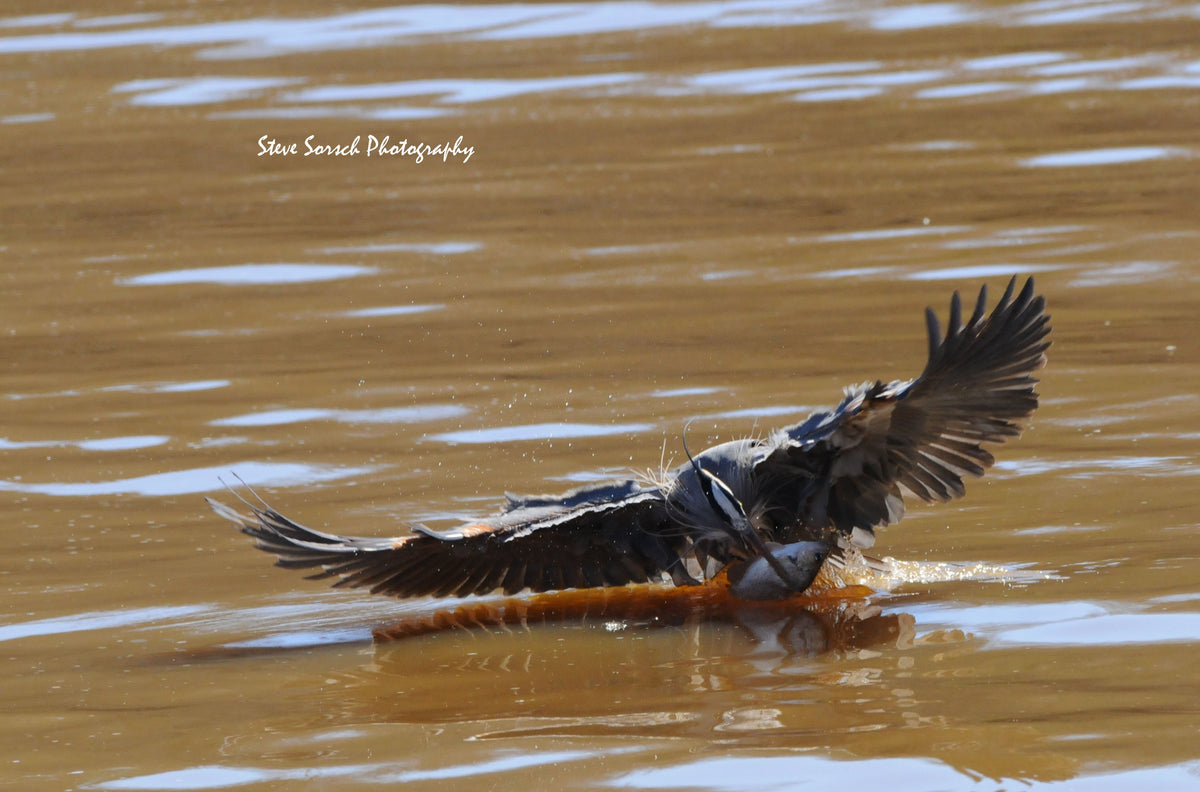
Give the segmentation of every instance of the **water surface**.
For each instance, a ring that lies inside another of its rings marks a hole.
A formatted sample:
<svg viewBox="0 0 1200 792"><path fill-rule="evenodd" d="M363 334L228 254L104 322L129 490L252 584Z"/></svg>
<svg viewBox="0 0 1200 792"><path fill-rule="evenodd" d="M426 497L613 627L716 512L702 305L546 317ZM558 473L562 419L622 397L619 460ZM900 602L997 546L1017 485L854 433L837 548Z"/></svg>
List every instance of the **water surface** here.
<svg viewBox="0 0 1200 792"><path fill-rule="evenodd" d="M1195 748L1199 433L1196 90L1200 85L1196 8L1178 1L870 4L772 0L430 5L85 3L67 12L17 0L0 11L2 227L0 501L5 527L0 604L0 780L22 789L360 789L401 782L420 788L536 789L1107 789L1200 787ZM906 571L835 614L634 615L463 626L374 643L373 631L438 619L446 604L380 600L280 571L203 504L240 480L312 527L379 536L496 508L506 492L547 492L681 462L684 424L694 446L770 430L837 401L845 384L917 375L925 348L922 308L1033 274L1053 314L1054 343L1031 430L997 451L998 465L956 504L913 507L876 545ZM404 145L388 156L366 153L371 137ZM259 156L264 136L296 151ZM305 157L305 143L341 147Z"/></svg>

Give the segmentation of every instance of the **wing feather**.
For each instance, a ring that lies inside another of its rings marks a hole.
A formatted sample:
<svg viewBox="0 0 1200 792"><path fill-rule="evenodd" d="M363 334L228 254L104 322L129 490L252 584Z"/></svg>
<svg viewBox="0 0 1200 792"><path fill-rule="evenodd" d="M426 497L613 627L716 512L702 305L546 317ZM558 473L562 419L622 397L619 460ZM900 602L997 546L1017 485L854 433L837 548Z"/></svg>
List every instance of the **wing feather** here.
<svg viewBox="0 0 1200 792"><path fill-rule="evenodd" d="M311 578L337 578L334 586L358 588L403 597L483 594L499 589L511 594L527 588L536 591L616 585L640 582L675 571L691 546L686 537L670 530L665 502L660 490L629 481L584 488L559 497L511 498L503 512L486 521L443 532L416 525L412 534L397 538L351 537L317 531L295 523L264 503L246 503L251 513L245 515L219 502L208 500L214 511L234 523L262 549L277 556L277 565L289 568L320 568Z"/></svg>
<svg viewBox="0 0 1200 792"><path fill-rule="evenodd" d="M901 491L928 502L945 501L965 494L964 478L981 476L995 459L981 444L1001 442L1020 433L1021 423L1038 405L1033 372L1044 363L1050 327L1043 297L1035 295L1032 278L1017 293L1014 277L990 315L986 310L987 290L982 288L971 314L964 323L962 303L957 292L952 299L944 336L936 312L927 308L928 360L919 378L910 382L876 383L851 390L838 409L818 414L772 438L774 446L755 467L755 475L772 499L766 506L771 514L790 516L792 534L821 538L829 529L848 537L856 527L867 531L900 518L904 510L898 500Z"/></svg>

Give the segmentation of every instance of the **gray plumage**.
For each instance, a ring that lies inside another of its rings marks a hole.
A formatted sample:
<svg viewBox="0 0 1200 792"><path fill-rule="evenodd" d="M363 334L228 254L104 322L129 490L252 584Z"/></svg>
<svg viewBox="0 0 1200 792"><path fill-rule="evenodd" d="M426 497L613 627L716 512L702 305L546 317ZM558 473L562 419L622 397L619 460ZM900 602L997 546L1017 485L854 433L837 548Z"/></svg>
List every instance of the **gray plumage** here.
<svg viewBox="0 0 1200 792"><path fill-rule="evenodd" d="M828 555L871 546L876 528L902 518L905 494L927 502L946 501L964 494L964 478L980 476L995 460L982 444L1002 442L1020 433L1020 423L1038 407L1033 372L1044 363L1050 329L1043 298L1035 295L1032 278L1015 294L1015 277L990 315L986 311L986 286L965 321L958 293L953 297L945 336L932 309L926 311L930 353L922 374L910 382L870 383L848 390L839 406L762 438L728 442L708 448L652 484L630 480L581 488L561 496L511 497L499 514L441 533L417 525L407 536L385 539L341 536L304 528L263 503L247 503L249 516L210 499L213 509L278 557L278 566L321 569L313 578L338 577L336 584L402 597L443 596L610 586L669 579L677 585L696 584L698 575L729 567L733 594L751 599L778 598L805 590Z"/></svg>

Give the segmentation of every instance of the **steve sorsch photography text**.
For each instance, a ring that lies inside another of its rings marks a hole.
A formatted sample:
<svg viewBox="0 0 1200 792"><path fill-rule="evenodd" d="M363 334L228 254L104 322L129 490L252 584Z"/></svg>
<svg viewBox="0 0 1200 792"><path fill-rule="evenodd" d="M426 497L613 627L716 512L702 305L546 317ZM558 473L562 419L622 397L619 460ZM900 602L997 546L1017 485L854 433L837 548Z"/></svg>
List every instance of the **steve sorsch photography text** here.
<svg viewBox="0 0 1200 792"><path fill-rule="evenodd" d="M407 158L418 164L428 161L460 161L464 165L475 155L475 146L464 144L464 137L460 134L455 140L432 143L404 138L395 140L389 135L377 136L373 134L355 135L350 141L330 142L320 140L316 134L307 135L302 142L280 140L266 133L258 139L258 157L318 156L323 157L376 157Z"/></svg>

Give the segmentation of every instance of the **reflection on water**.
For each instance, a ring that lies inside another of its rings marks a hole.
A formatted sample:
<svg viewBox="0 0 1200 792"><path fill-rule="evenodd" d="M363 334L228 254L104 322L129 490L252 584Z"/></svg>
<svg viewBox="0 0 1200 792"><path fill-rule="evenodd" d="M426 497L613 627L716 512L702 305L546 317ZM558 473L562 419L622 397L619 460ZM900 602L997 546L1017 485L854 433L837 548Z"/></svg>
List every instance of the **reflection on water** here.
<svg viewBox="0 0 1200 792"><path fill-rule="evenodd" d="M507 99L531 93L543 93L618 85L638 79L639 75L612 74L567 78L547 78L535 80L506 80L492 79L430 80L355 86L325 86L295 91L279 97L282 102L307 103L369 101L416 96L434 96L439 103L458 104Z"/></svg>
<svg viewBox="0 0 1200 792"><path fill-rule="evenodd" d="M234 476L249 486L289 486L348 478L364 474L374 469L369 467L342 468L294 463L242 462L219 466L188 469L106 481L78 482L28 482L20 479L0 480L0 491L18 492L61 497L91 497L122 494L159 497L212 492L223 479Z"/></svg>
<svg viewBox="0 0 1200 792"><path fill-rule="evenodd" d="M717 4L706 2L650 3L633 0L612 0L594 3L549 2L534 5L508 4L453 6L431 4L353 11L305 19L268 18L176 26L132 27L159 23L162 15L134 14L102 18L105 26L131 29L84 33L71 31L9 37L0 52L46 52L146 45L173 46L226 46L204 53L211 58L252 58L353 47L372 47L398 42L414 42L430 36L480 41L530 39L636 31L685 26L746 27L842 23L863 24L880 31L899 32L955 25L990 24L1041 26L1087 22L1118 22L1150 16L1188 18L1192 13L1184 6L1152 0L1137 2L1079 2L1075 0L1036 0L1000 8L964 3L931 3L885 8L808 0L736 0ZM95 21L69 14L52 14L2 19L0 25L16 29L46 27L85 29L100 27Z"/></svg>
<svg viewBox="0 0 1200 792"><path fill-rule="evenodd" d="M569 77L425 79L385 83L321 85L295 89L295 79L202 77L184 79L135 81L113 87L114 93L134 95L128 101L141 105L190 105L262 98L269 106L220 112L216 118L318 117L394 119L435 117L469 109L465 106L532 95L571 93L578 96L648 95L671 100L718 94L770 95L801 102L838 102L877 99L891 93L926 101L995 100L1032 96L1197 87L1200 83L1193 60L1162 58L1092 60L1075 53L1028 52L990 58L974 58L938 68L906 68L911 62L860 61L791 64L680 75L675 73L607 72ZM1028 166L1073 166L1137 161L1180 154L1168 148L1130 147L1086 152L1054 154L1024 160ZM402 106L391 103L399 98L407 101Z"/></svg>
<svg viewBox="0 0 1200 792"><path fill-rule="evenodd" d="M120 779L96 784L93 788L117 790L184 790L232 788L252 784L271 782L299 782L316 779L329 779L347 776L359 777L373 775L372 771L377 771L387 768L378 766L368 767L358 766L319 769L277 770L264 768L205 765L186 769Z"/></svg>
<svg viewBox="0 0 1200 792"><path fill-rule="evenodd" d="M998 462L995 467L1012 475L1034 475L1052 470L1061 472L1062 478L1092 478L1121 475L1134 471L1143 476L1191 476L1200 474L1200 469L1191 457L1128 456L1120 457L1060 460L1027 460L1019 464ZM1084 421L1084 425L1093 425L1093 421ZM1099 421L1095 423L1107 423L1107 421Z"/></svg>
<svg viewBox="0 0 1200 792"><path fill-rule="evenodd" d="M0 625L0 642L43 635L57 635L82 631L111 629L120 627L139 626L189 617L210 610L212 606L197 605L191 606L135 608L112 612L79 613L64 617Z"/></svg>
<svg viewBox="0 0 1200 792"><path fill-rule="evenodd" d="M233 285L257 285L319 282L374 274L379 271L373 267L349 265L319 264L279 264L250 264L200 268L144 274L123 279L121 283L135 286L210 283Z"/></svg>
<svg viewBox="0 0 1200 792"><path fill-rule="evenodd" d="M942 762L918 759L873 759L851 763L827 758L809 756L794 760L790 758L752 757L707 758L667 767L658 767L630 772L612 780L611 786L618 788L656 789L732 790L745 789L746 778L754 778L756 789L784 789L796 784L798 778L818 779L835 776L853 788L884 788L898 792L925 792L930 789L947 788L969 788L960 772ZM994 783L1006 781L1012 784L1013 779L992 779L985 788L995 788Z"/></svg>
<svg viewBox="0 0 1200 792"><path fill-rule="evenodd" d="M456 630L519 632L533 624L573 623L611 633L634 629L730 624L745 632L758 645L754 651L775 650L785 656L810 655L869 647L886 641L901 644L912 641L912 621L904 615L883 615L878 607L851 599L793 602L772 606L750 604L731 598L723 587L707 586L693 590L645 586L602 590L580 590L497 602L467 603L453 610L441 610L429 616L416 617L375 630L376 639L385 641Z"/></svg>
<svg viewBox="0 0 1200 792"><path fill-rule="evenodd" d="M955 234L960 234L970 231L970 227L962 226L952 226L946 227L925 225L917 228L899 228L877 229L821 235L815 241L829 242L870 241L905 238L909 237L933 235L937 236ZM824 272L819 275L824 276Z"/></svg>
<svg viewBox="0 0 1200 792"><path fill-rule="evenodd" d="M187 393L226 387L230 384L230 380L218 379L212 379L187 382L172 382L108 386L100 390L104 392L125 391L136 393Z"/></svg>
<svg viewBox="0 0 1200 792"><path fill-rule="evenodd" d="M1185 155L1184 151L1162 147L1141 146L1137 147L1113 148L1082 151L1053 153L1030 158L1021 163L1029 167L1074 167L1142 162L1152 160Z"/></svg>
<svg viewBox="0 0 1200 792"><path fill-rule="evenodd" d="M1200 613L1181 613L1165 614L1139 613L1135 614L1110 614L1066 620L1060 622L1004 631L997 636L998 641L1016 645L1089 646L1175 643L1192 644L1200 631Z"/></svg>
<svg viewBox="0 0 1200 792"><path fill-rule="evenodd" d="M54 120L56 114L50 113L29 113L27 114L10 115L0 117L0 124L20 124L45 122Z"/></svg>
<svg viewBox="0 0 1200 792"><path fill-rule="evenodd" d="M799 778L837 778L869 788L884 785L890 790L920 792L935 788L991 790L999 783L1029 785L1027 780L998 777L981 780L938 761L915 759L872 759L853 762L808 756L796 758L744 757L698 759L662 768L661 763L647 763L648 768L619 775L606 782L604 787L647 789L745 790L748 778L755 779L750 788L766 790L792 787ZM448 767L434 771L405 770L405 763L370 763L291 771L249 766L203 766L100 783L93 788L116 790L206 789L233 788L249 784L350 778L371 785L483 777L551 764L569 767L571 763L611 753L613 749L605 751L551 751ZM1055 789L1105 792L1165 784L1170 788L1185 789L1193 786L1200 764L1186 763L1154 772L1102 773L1056 782ZM619 752L635 752L640 749L630 746Z"/></svg>
<svg viewBox="0 0 1200 792"><path fill-rule="evenodd" d="M481 243L471 242L409 243L382 243L363 245L325 247L322 252L328 254L339 254L418 253L443 256L464 254L476 251L482 247Z"/></svg>
<svg viewBox="0 0 1200 792"><path fill-rule="evenodd" d="M340 410L313 408L303 408L267 411L220 419L209 422L214 426L248 427L253 426L275 426L316 421L330 421L353 424L398 423L404 424L440 421L465 415L470 412L467 408L457 405L444 404L371 409L365 410Z"/></svg>
<svg viewBox="0 0 1200 792"><path fill-rule="evenodd" d="M1034 51L968 58L934 69L910 69L899 63L872 61L784 65L680 75L621 73L539 77L430 79L355 85L341 83L294 89L304 78L206 76L131 80L111 88L140 106L189 106L268 97L270 106L221 112L220 118L345 118L406 119L437 118L453 106L508 99L531 93L619 91L676 97L716 91L756 94L780 93L802 102L862 101L895 89L908 90L914 98L937 101L1121 90L1155 90L1196 87L1200 82L1195 61L1147 56L1092 58L1073 52ZM306 19L252 19L195 25L164 26L157 18L136 15L112 20L111 29L9 36L0 40L0 53L88 50L138 46L206 46L203 57L234 60L355 47L412 46L434 36L483 41L532 39L692 25L723 27L864 23L874 29L894 33L953 25L1050 25L1085 20L1114 22L1153 10L1162 17L1172 14L1172 5L1154 3L1027 3L998 11L966 4L936 3L868 10L844 4L751 0L717 4L703 2L662 4L627 2L395 7ZM86 20L57 15L10 23L14 27L88 28ZM361 104L400 99L425 98L418 105L366 107ZM1088 164L1035 159L1025 160L1029 165Z"/></svg>
<svg viewBox="0 0 1200 792"><path fill-rule="evenodd" d="M373 308L367 308L348 311L340 315L354 318L367 318L393 316L400 316L421 313L445 309L445 304L426 304L420 305L385 306Z"/></svg>
<svg viewBox="0 0 1200 792"><path fill-rule="evenodd" d="M519 426L510 426L485 429L456 431L430 435L431 439L453 444L484 444L540 440L599 437L647 432L657 428L652 424L610 424L606 425L573 423L547 423Z"/></svg>
<svg viewBox="0 0 1200 792"><path fill-rule="evenodd" d="M773 418L781 416L788 416L800 420L813 412L816 408L793 405L774 405L761 407L750 407L741 409L721 411L704 417L723 419L766 418Z"/></svg>
<svg viewBox="0 0 1200 792"><path fill-rule="evenodd" d="M954 267L930 271L910 273L904 277L912 280L925 281L974 279L981 279L1002 276L1006 273L1017 272L1024 274L1033 274L1061 269L1064 267L1053 265L1046 265L1024 264L1018 265L1007 264L1003 265L982 265L966 267Z"/></svg>
<svg viewBox="0 0 1200 792"><path fill-rule="evenodd" d="M267 89L294 84L300 80L239 77L202 77L169 79L137 80L119 84L111 89L116 94L136 94L128 100L134 105L153 106L181 106L220 103L253 97Z"/></svg>
<svg viewBox="0 0 1200 792"><path fill-rule="evenodd" d="M1041 272L1055 271L1065 267L1056 265L1017 264L980 265L965 267L950 267L934 270L921 270L902 272L899 268L889 267L856 268L841 270L832 270L816 274L815 277L826 279L850 278L857 279L871 278L882 279L904 279L918 281L960 280L969 279L984 279L1016 273L1032 275ZM972 247L981 247L988 243L984 240L975 239L971 244Z"/></svg>
<svg viewBox="0 0 1200 792"><path fill-rule="evenodd" d="M1060 242L1071 239L1075 235L1086 234L1090 229L1082 226L1048 226L1046 227L1030 227L1000 230L990 234L974 234L969 238L948 240L942 244L948 249L962 249L966 250L983 247L1011 247L1044 244L1050 242Z"/></svg>
<svg viewBox="0 0 1200 792"><path fill-rule="evenodd" d="M1174 262L1148 261L1137 261L1106 266L1100 266L1086 270L1071 282L1074 287L1109 287L1127 284L1143 283L1149 280L1170 277L1178 265Z"/></svg>
<svg viewBox="0 0 1200 792"><path fill-rule="evenodd" d="M12 450L61 447L72 446L87 451L123 451L151 447L165 444L171 439L167 436L155 435L149 436L115 437L99 439L68 441L12 441L5 438L0 438L0 450Z"/></svg>
<svg viewBox="0 0 1200 792"><path fill-rule="evenodd" d="M811 756L795 758L741 757L696 760L676 765L635 771L613 780L611 785L620 788L659 789L732 790L746 789L746 778L754 778L758 789L780 789L796 784L796 778L826 778L833 775L851 785L869 788L885 787L896 792L925 792L930 789L992 790L1010 786L1024 787L1033 785L1028 779L997 776L980 779L974 773L957 770L941 762L917 759L872 759L850 762ZM1194 786L1200 763L1188 762L1153 772L1097 773L1056 781L1052 788L1069 792L1117 792L1145 785L1184 789Z"/></svg>
<svg viewBox="0 0 1200 792"><path fill-rule="evenodd" d="M296 783L315 780L325 781L346 777L371 785L393 785L435 780L468 779L474 777L513 773L545 765L559 766L602 755L600 751L545 751L532 754L514 752L503 758L460 765L451 765L432 770L408 769L408 762L370 763L296 770L280 770L261 767L208 765L143 776L139 776L96 784L94 788L117 790L205 789L228 788L252 784L282 782ZM630 752L638 749L630 747L618 752Z"/></svg>
<svg viewBox="0 0 1200 792"><path fill-rule="evenodd" d="M190 382L171 382L133 383L98 387L93 391L67 390L44 393L5 393L3 398L11 400L72 397L87 395L91 393L120 393L143 394L186 393L228 387L230 380L199 380Z"/></svg>

